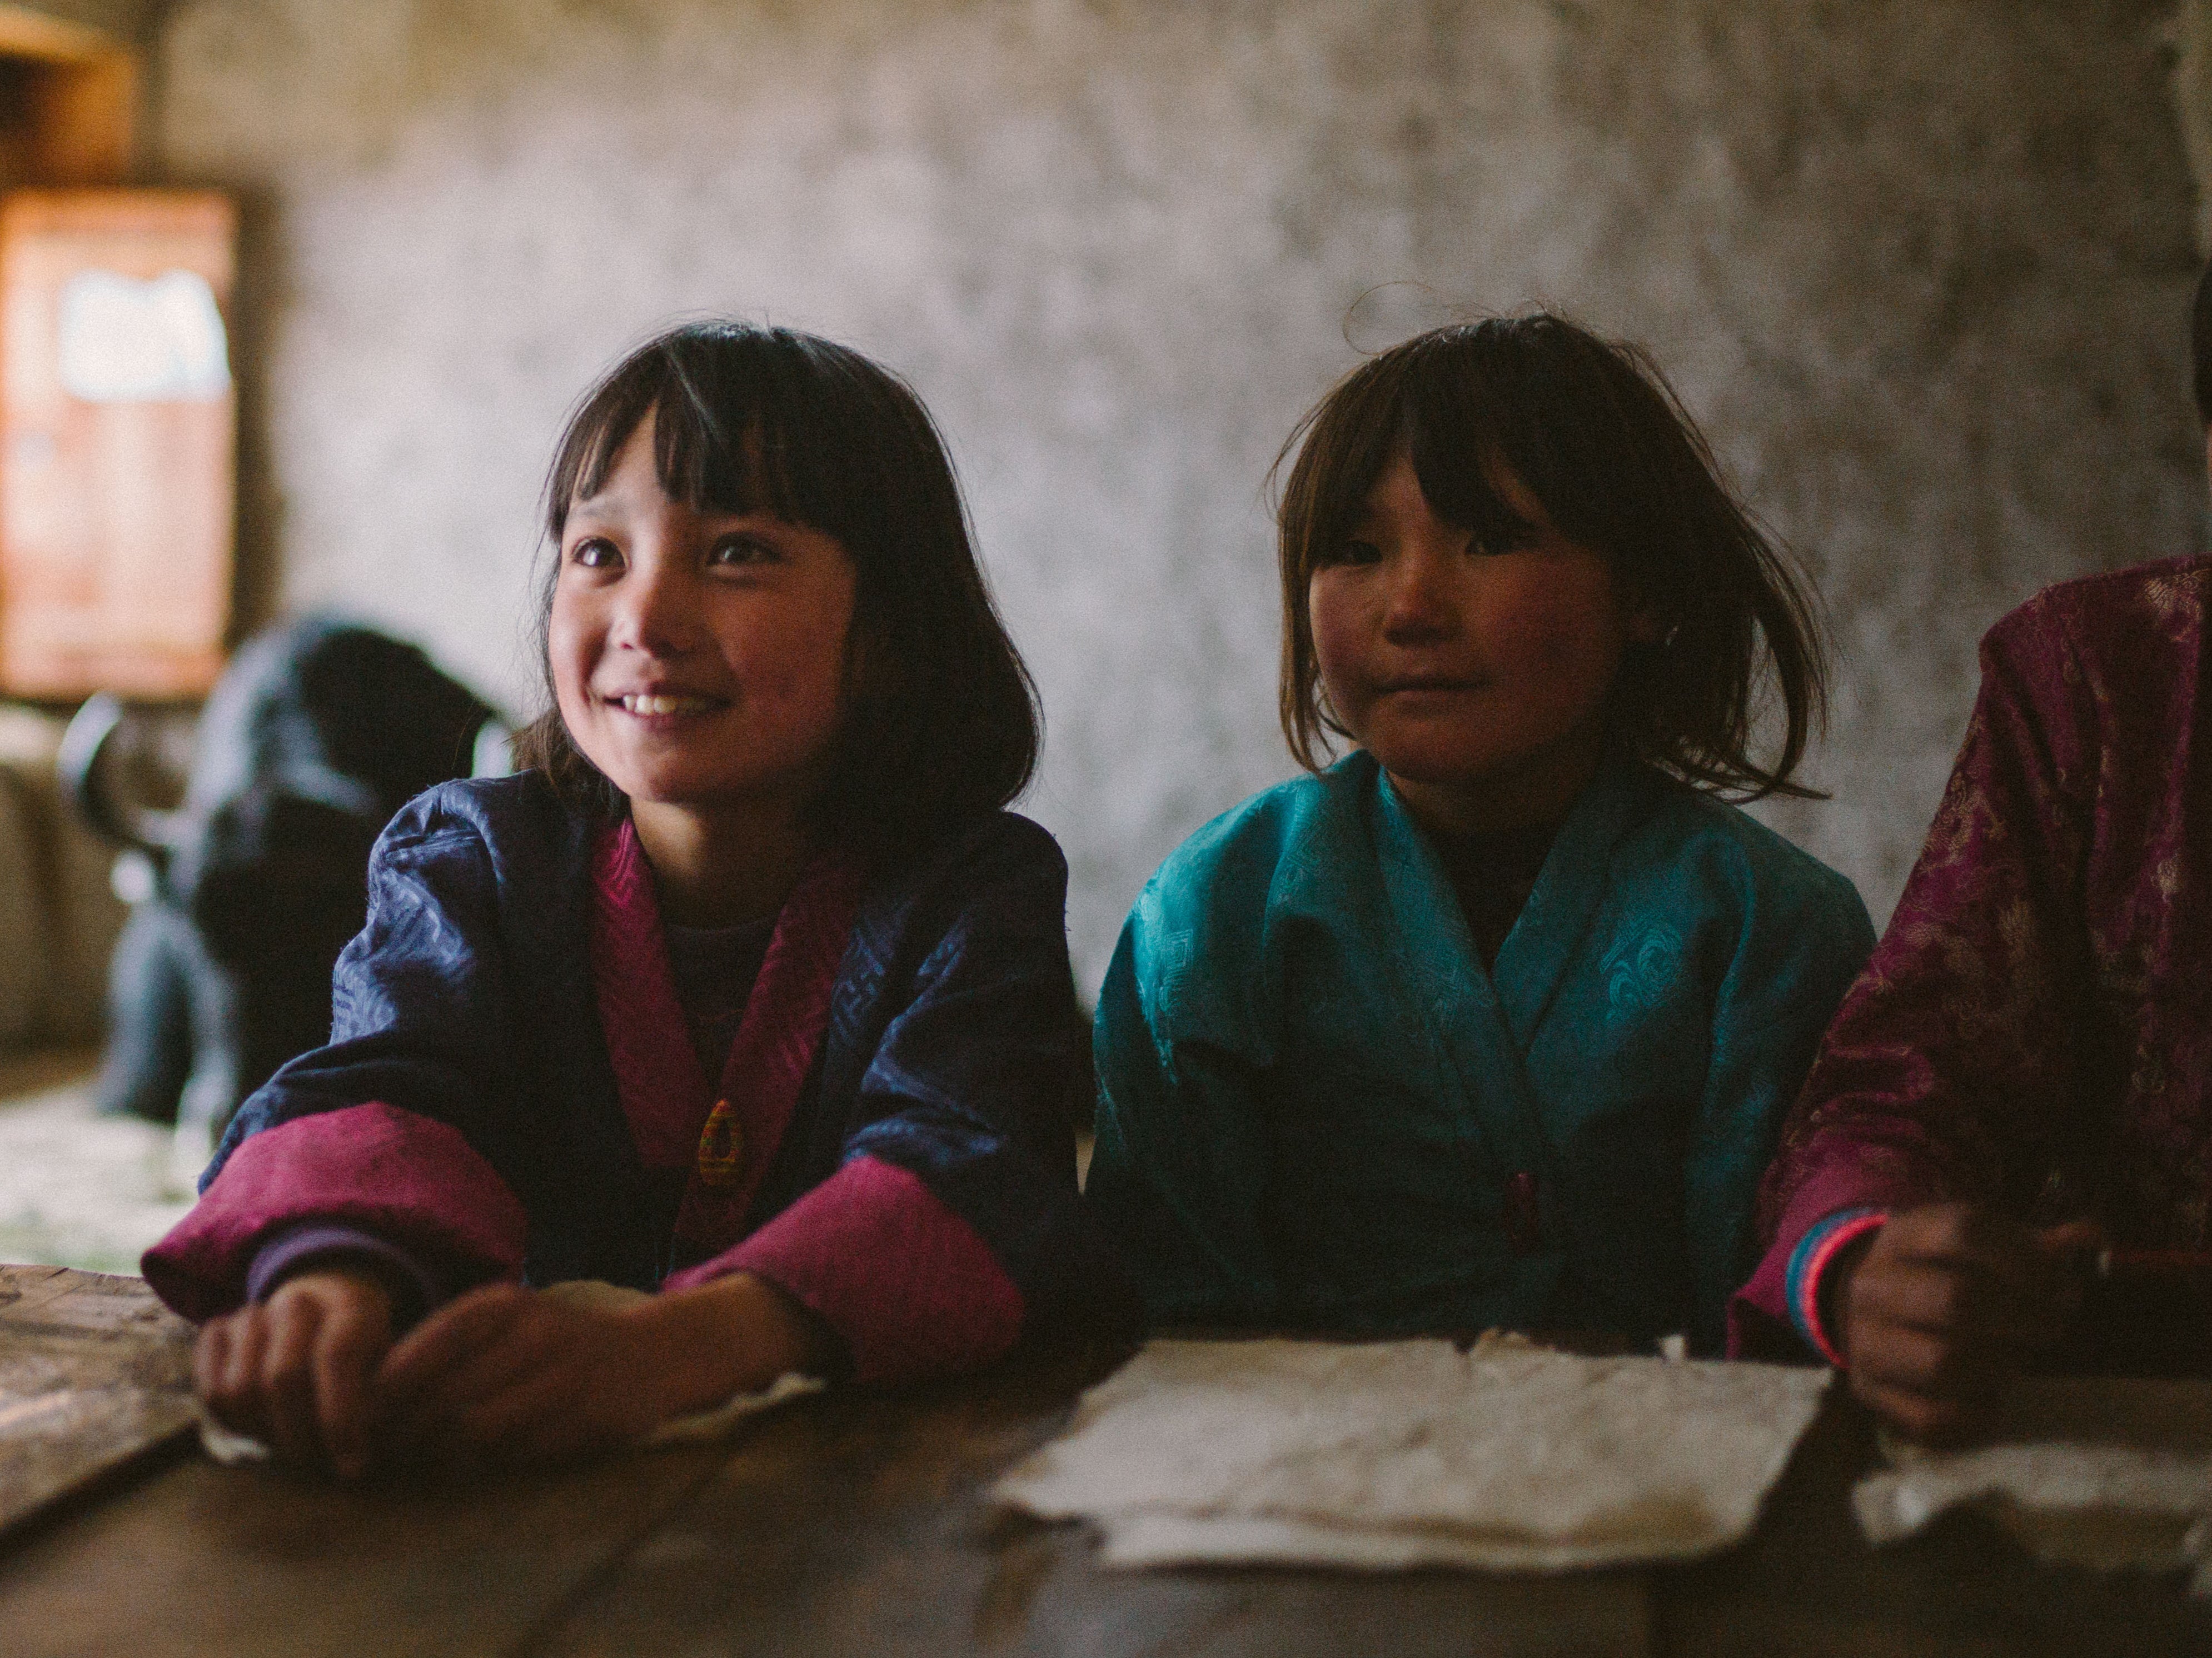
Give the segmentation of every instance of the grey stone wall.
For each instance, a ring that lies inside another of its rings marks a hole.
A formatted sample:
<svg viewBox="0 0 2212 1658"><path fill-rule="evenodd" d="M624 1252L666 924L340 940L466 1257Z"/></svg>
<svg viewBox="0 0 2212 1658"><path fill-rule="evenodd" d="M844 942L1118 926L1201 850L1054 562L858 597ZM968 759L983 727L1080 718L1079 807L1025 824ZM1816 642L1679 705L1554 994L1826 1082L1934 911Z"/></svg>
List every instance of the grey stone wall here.
<svg viewBox="0 0 2212 1658"><path fill-rule="evenodd" d="M1289 769L1272 717L1277 615L1263 478L1297 413L1357 356L1448 312L1550 302L1653 347L1752 500L1796 549L1828 596L1841 662L1833 731L1813 771L1836 799L1767 815L1856 880L1880 920L1915 853L1972 699L1979 630L2044 581L2197 545L2203 483L2183 360L2195 206L2169 90L2168 5L2118 0L808 0L177 1L160 31L159 157L170 179L234 187L248 207L244 351L247 592L257 610L337 603L410 633L510 701L529 695L519 639L539 474L564 407L612 355L671 318L707 311L772 317L846 337L911 374L951 434L1000 596L1046 692L1049 759L1030 806L1068 847L1079 971L1095 980L1125 907L1156 860L1201 820Z"/></svg>

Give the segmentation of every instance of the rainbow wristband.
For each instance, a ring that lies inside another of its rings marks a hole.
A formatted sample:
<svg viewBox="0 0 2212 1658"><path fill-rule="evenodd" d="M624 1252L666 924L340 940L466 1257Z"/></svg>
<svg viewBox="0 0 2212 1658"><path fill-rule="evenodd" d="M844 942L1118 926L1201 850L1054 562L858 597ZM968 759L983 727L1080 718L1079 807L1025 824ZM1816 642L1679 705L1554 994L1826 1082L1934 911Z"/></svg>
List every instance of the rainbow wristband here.
<svg viewBox="0 0 2212 1658"><path fill-rule="evenodd" d="M1801 1335L1833 1367L1846 1368L1845 1362L1820 1325L1818 1300L1821 1275L1837 1254L1847 1244L1880 1228L1890 1218L1887 1211L1858 1208L1838 1212L1824 1218L1807 1232L1791 1254L1785 1276L1785 1300L1792 1321Z"/></svg>

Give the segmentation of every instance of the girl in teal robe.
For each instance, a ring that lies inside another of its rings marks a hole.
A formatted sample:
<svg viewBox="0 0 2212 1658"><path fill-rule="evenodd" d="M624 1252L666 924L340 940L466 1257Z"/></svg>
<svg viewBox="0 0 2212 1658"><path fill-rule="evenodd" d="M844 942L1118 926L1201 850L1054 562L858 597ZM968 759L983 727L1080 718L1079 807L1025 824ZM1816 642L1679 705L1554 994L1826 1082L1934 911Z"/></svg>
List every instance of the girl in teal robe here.
<svg viewBox="0 0 2212 1658"><path fill-rule="evenodd" d="M1131 914L1101 993L1095 1043L1101 1089L1088 1199L1117 1235L1156 1322L1374 1335L1511 1327L1650 1338L1679 1330L1701 1351L1721 1346L1727 1299L1749 1271L1754 1192L1820 1036L1874 941L1851 884L1717 797L1785 791L1820 706L1821 662L1806 604L1776 554L1721 484L1693 428L1647 362L1556 319L1542 316L1437 331L1363 365L1308 418L1283 509L1285 733L1311 774L1265 792L1194 835L1156 873ZM1780 681L1786 730L1773 764L1751 757L1749 719L1759 670ZM1323 770L1327 734L1361 745Z"/></svg>

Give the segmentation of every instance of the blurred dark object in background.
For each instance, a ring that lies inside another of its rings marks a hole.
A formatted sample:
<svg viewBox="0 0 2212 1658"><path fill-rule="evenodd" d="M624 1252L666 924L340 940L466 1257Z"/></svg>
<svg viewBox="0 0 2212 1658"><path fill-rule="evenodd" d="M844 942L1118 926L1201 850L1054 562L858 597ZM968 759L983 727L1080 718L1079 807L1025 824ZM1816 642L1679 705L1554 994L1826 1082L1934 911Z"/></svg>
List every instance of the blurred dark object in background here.
<svg viewBox="0 0 2212 1658"><path fill-rule="evenodd" d="M180 805L149 805L143 756L133 750L131 709L105 694L87 702L70 724L58 762L64 786L77 815L121 849L116 886L133 908L110 965L108 1049L96 1087L97 1108L178 1125L178 1168L197 1167L243 1099L286 1060L328 1040L331 966L364 919L366 862L376 836L401 805L437 782L472 774L479 738L498 724L495 712L411 647L362 626L313 616L259 635L240 651L204 706Z"/></svg>
<svg viewBox="0 0 2212 1658"><path fill-rule="evenodd" d="M2060 1345L2040 1368L2054 1373L2142 1376L2212 1376L2212 1256L2199 1252L2107 1250L2097 1260L2084 1284L2082 1303Z"/></svg>

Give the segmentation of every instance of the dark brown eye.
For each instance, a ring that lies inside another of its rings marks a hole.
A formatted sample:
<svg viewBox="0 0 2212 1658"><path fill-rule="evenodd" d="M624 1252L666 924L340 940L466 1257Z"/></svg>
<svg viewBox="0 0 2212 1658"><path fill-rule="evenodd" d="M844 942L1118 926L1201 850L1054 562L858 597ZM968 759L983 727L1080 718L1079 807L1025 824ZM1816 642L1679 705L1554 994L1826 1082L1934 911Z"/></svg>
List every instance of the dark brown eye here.
<svg viewBox="0 0 2212 1658"><path fill-rule="evenodd" d="M584 568L615 568L622 562L622 553L613 544L604 537L592 537L579 541L571 550L569 556L570 562Z"/></svg>
<svg viewBox="0 0 2212 1658"><path fill-rule="evenodd" d="M1329 562L1340 565L1371 565L1381 562L1382 552L1373 543L1355 538L1347 541L1341 545Z"/></svg>
<svg viewBox="0 0 2212 1658"><path fill-rule="evenodd" d="M711 567L725 568L754 566L779 562L781 554L772 543L757 535L735 534L717 539L708 554L707 562Z"/></svg>

